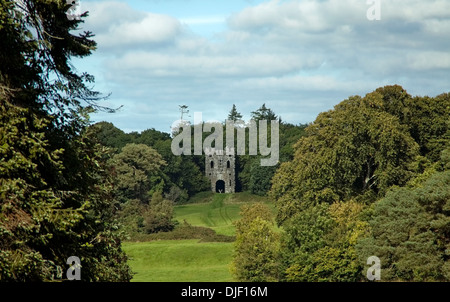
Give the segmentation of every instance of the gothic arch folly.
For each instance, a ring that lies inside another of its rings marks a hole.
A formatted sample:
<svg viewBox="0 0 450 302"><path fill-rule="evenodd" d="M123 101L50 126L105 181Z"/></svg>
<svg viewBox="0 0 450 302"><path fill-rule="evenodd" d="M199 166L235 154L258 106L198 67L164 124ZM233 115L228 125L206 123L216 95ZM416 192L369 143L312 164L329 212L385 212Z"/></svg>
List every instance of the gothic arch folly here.
<svg viewBox="0 0 450 302"><path fill-rule="evenodd" d="M229 152L229 149L226 153L222 150L216 150L212 148L205 152L205 173L209 180L210 178L211 187L211 191L218 193L235 193L235 157L234 152Z"/></svg>

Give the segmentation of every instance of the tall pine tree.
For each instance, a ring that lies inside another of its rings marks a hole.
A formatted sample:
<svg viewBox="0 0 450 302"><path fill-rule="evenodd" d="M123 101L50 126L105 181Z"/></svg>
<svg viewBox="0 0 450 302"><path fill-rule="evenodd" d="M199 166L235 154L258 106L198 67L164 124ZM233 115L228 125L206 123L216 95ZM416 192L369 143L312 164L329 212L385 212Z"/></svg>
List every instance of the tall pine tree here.
<svg viewBox="0 0 450 302"><path fill-rule="evenodd" d="M233 104L232 108L228 116L228 120L235 122L238 120L241 120L243 116L242 115L242 114L237 111L236 106L237 105Z"/></svg>

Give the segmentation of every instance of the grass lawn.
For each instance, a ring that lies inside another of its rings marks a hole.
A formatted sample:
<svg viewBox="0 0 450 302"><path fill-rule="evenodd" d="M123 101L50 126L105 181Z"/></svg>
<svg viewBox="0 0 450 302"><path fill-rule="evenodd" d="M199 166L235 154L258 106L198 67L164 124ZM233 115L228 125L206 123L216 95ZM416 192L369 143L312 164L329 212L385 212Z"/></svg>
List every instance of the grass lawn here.
<svg viewBox="0 0 450 302"><path fill-rule="evenodd" d="M213 194L206 197L208 198L199 198L199 203L191 203L184 205L175 206L174 211L174 217L181 223L185 220L192 225L208 227L216 231L217 234L231 235L235 235L235 228L232 222L239 219L240 209L242 205L254 202L263 202L273 208L273 204L268 201L268 198L253 195L246 193L237 193L233 194Z"/></svg>
<svg viewBox="0 0 450 302"><path fill-rule="evenodd" d="M136 273L131 281L136 282L224 282L233 281L229 268L232 258L233 243L200 243L196 240L166 240L164 241L138 242L123 242L123 249L131 259L129 261L132 271Z"/></svg>
<svg viewBox="0 0 450 302"><path fill-rule="evenodd" d="M196 239L191 240L166 240L142 242L123 242L123 249L131 259L129 263L135 275L132 281L149 282L222 282L233 281L229 266L232 260L233 248L233 243L227 242L200 242ZM249 193L221 194L212 194L208 192L203 192L194 197L190 204L174 206L174 218L181 223L185 220L193 226L202 226L210 228L223 235L235 235L235 229L233 222L239 219L241 205L257 202L262 202L274 209L273 203L266 197L257 196Z"/></svg>

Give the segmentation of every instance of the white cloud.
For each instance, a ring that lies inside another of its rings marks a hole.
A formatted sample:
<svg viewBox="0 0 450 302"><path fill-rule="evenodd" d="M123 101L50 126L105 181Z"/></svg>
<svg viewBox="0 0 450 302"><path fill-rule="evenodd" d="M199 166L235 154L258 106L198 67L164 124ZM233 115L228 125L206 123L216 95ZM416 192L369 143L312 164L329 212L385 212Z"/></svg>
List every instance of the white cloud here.
<svg viewBox="0 0 450 302"><path fill-rule="evenodd" d="M348 23L354 23L356 19L362 21L365 17L365 11L367 7L363 1L351 0L347 0L315 1L311 0L301 1L292 1L282 2L278 0L272 0L256 6L247 8L231 17L229 21L231 28L236 29L259 30L263 31L278 30L299 31L308 33L312 33L335 30L336 26Z"/></svg>
<svg viewBox="0 0 450 302"><path fill-rule="evenodd" d="M145 44L148 43L165 43L174 40L181 31L181 27L178 21L172 17L161 15L148 13L143 20L128 22L116 25L112 25L106 35L107 37L102 36L105 46L120 46L141 43Z"/></svg>
<svg viewBox="0 0 450 302"><path fill-rule="evenodd" d="M317 67L322 62L312 54L307 57L299 57L292 54L283 56L268 53L244 54L202 54L196 55L174 54L168 55L163 53L159 53L142 51L134 51L108 63L114 74L121 71L126 74L130 72L149 77L158 76L172 76L177 77L185 75L196 78L209 77L234 77L238 78L271 76L282 75L296 72L302 69Z"/></svg>
<svg viewBox="0 0 450 302"><path fill-rule="evenodd" d="M356 80L351 83L347 83L336 78L336 77L325 75L313 75L309 76L303 75L294 75L296 76L277 77L251 78L239 83L240 86L245 86L257 89L271 90L290 91L296 91L300 93L303 91L327 91L348 90L355 89L357 85L360 88L370 88L361 81Z"/></svg>
<svg viewBox="0 0 450 302"><path fill-rule="evenodd" d="M366 93L383 85L399 83L411 93L437 94L447 90L450 76L450 58L448 51L450 44L450 1L438 0L423 1L413 0L381 0L381 21L370 21L365 17L368 6L364 0L283 1L271 0L250 6L240 11L226 15L201 15L191 11L183 18L175 18L171 14L137 11L125 3L107 1L82 4L92 13L85 26L97 34L99 49L98 59L104 61L96 71L111 85L115 104L125 104L125 113L116 118L127 124L125 117L148 115L153 124L146 125L143 129L153 127L162 129L171 123L167 116L176 116L178 105L185 102L194 111L204 110L215 116L204 116L208 119L224 119L234 102L243 115L257 109L264 101L286 120L293 123L312 121L319 112L330 109L337 103L350 95ZM221 33L215 34L214 39L194 33L194 26L215 26L225 23Z"/></svg>
<svg viewBox="0 0 450 302"><path fill-rule="evenodd" d="M84 2L81 2L81 11L89 11L89 16L85 22L84 28L94 32L95 33L106 33L113 26L117 26L124 23L141 20L146 17L147 12L137 11L124 2L114 1Z"/></svg>
<svg viewBox="0 0 450 302"><path fill-rule="evenodd" d="M100 50L118 51L117 49L122 50L125 48L131 49L138 46L165 44L173 42L182 31L182 27L179 21L171 16L146 12L135 11L127 3L105 1L101 2L88 3L87 8L90 12L90 17L84 27L88 27L96 33L96 39Z"/></svg>

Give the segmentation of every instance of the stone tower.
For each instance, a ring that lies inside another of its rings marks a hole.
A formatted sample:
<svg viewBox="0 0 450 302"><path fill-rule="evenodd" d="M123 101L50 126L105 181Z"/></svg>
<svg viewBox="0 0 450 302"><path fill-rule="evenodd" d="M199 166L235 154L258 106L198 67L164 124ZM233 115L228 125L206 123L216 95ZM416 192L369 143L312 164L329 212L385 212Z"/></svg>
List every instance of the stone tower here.
<svg viewBox="0 0 450 302"><path fill-rule="evenodd" d="M219 193L235 193L235 157L234 152L225 152L222 150L216 150L212 148L205 151L205 171L206 177L210 178L211 184L211 191Z"/></svg>

